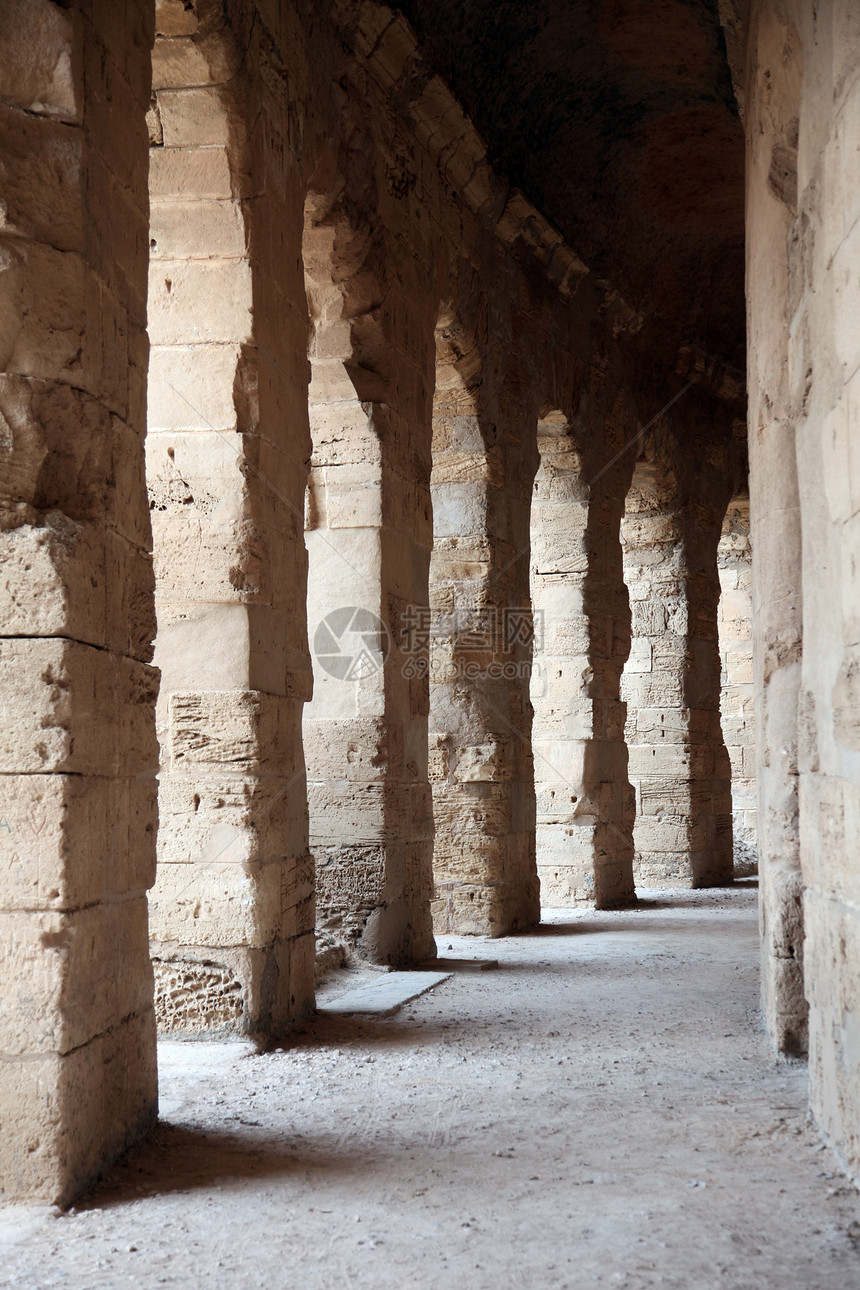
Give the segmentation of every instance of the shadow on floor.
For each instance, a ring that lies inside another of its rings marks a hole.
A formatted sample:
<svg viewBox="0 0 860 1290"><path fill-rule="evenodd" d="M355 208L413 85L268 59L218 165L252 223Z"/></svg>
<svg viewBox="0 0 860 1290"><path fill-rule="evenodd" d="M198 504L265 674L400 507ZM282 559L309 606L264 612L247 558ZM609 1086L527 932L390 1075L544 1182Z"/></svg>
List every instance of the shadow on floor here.
<svg viewBox="0 0 860 1290"><path fill-rule="evenodd" d="M250 1119L231 1127L205 1129L160 1121L145 1140L133 1147L111 1172L73 1207L76 1212L106 1209L151 1197L211 1188L248 1179L282 1178L292 1175L304 1182L312 1174L336 1172L343 1175L368 1169L367 1153L354 1148L334 1135L324 1141L311 1143L306 1140L272 1141L272 1124L262 1126Z"/></svg>

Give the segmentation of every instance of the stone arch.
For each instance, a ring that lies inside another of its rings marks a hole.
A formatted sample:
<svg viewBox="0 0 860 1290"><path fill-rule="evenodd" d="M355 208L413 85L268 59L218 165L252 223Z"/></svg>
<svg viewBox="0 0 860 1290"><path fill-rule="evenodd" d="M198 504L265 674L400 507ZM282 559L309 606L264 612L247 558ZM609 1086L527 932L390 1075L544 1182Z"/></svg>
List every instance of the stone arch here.
<svg viewBox="0 0 860 1290"><path fill-rule="evenodd" d="M309 409L312 449L305 524L309 560L308 611L314 670L314 696L305 713L304 734L308 763L311 843L316 859L319 946L393 965L423 959L434 953L430 914L432 820L427 772L426 664L415 671L408 651L412 622L427 609L427 573L430 546L429 429L422 447L422 420L426 419L415 374L420 367L420 331L414 335L415 347L394 329L409 310L389 272L390 242L378 213L372 141L347 118L339 150L330 150L317 166L305 203L303 246L310 366Z"/></svg>
<svg viewBox="0 0 860 1290"><path fill-rule="evenodd" d="M294 616L303 584L299 488L304 482L307 424L288 422L296 374L285 370L282 355L297 338L287 247L277 256L274 231L288 221L274 188L260 182L277 136L261 128L266 115L220 4L163 5L153 55L153 100L151 110L150 362L147 473L154 538L158 630L155 658L163 674L157 716L161 753L158 873L150 909L159 1021L164 1029L177 1032L282 1034L313 1002L313 874L307 848L299 713L308 687L304 622ZM252 122L269 145L252 147Z"/></svg>

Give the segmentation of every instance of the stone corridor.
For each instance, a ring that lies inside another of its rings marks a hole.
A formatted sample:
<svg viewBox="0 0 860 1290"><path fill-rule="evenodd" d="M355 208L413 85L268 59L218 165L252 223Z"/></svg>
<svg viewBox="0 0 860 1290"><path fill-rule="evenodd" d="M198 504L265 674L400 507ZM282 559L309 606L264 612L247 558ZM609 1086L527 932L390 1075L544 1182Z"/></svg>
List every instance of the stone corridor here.
<svg viewBox="0 0 860 1290"><path fill-rule="evenodd" d="M854 1287L860 1108L860 7L850 0L137 0L0 0L0 1193L9 1273L20 1285L172 1278L179 1284L257 1284L295 1266L308 1284L415 1283L671 1285ZM462 971L389 1021L334 1023L316 1005L350 980L418 968L446 955L499 958L487 974ZM31 1207L82 1205L65 1219Z"/></svg>
<svg viewBox="0 0 860 1290"><path fill-rule="evenodd" d="M638 1290L848 1290L860 1284L860 1212L856 1197L807 1123L805 1068L798 1060L773 1058L759 1021L755 880L721 892L648 892L637 912L550 911L535 931L501 940L441 937L439 951L462 962L450 980L386 1018L326 1018L304 1028L289 1048L258 1052L248 1044L161 1042L161 1126L66 1216L31 1209L0 1219L0 1287L118 1290L122 1287L233 1290L291 1284L310 1290L466 1286L471 1290L580 1290L592 1286ZM465 971L467 959L497 958L496 970ZM320 990L321 999L344 988L338 975Z"/></svg>

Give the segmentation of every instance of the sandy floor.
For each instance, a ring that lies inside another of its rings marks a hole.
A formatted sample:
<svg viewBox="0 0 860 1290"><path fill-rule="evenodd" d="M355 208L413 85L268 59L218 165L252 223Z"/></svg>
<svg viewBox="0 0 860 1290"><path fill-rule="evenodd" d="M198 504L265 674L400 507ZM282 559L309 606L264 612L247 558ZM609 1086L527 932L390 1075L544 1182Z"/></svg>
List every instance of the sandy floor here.
<svg viewBox="0 0 860 1290"><path fill-rule="evenodd" d="M463 1290L601 1286L703 1290L860 1290L860 1200L806 1124L804 1066L772 1059L758 1020L755 891L664 894L636 912L553 914L533 934L496 942L440 938L440 954L499 958L496 972L463 972L390 1018L370 1021L320 1019L288 1050L256 1055L246 1045L162 1045L162 1126L74 1211L62 1217L45 1210L0 1211L0 1285L30 1287L182 1287L186 1290L453 1287Z"/></svg>

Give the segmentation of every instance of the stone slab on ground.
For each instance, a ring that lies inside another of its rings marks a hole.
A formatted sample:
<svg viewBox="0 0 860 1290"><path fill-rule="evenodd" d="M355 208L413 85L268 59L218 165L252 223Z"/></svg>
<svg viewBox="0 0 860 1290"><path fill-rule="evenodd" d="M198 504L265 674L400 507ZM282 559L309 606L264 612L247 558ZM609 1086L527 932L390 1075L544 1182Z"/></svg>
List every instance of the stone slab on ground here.
<svg viewBox="0 0 860 1290"><path fill-rule="evenodd" d="M451 974L455 972L472 971L480 972L497 969L499 965L498 959L447 958L441 957L422 962L419 966L420 970L445 972Z"/></svg>
<svg viewBox="0 0 860 1290"><path fill-rule="evenodd" d="M388 973L380 980L357 987L338 997L318 1005L318 1011L330 1014L342 1015L359 1013L385 1016L393 1014L405 1003L423 994L450 977L451 973L442 971L405 971Z"/></svg>

